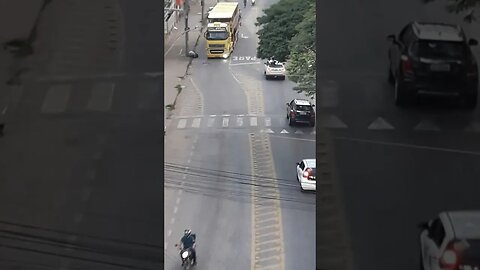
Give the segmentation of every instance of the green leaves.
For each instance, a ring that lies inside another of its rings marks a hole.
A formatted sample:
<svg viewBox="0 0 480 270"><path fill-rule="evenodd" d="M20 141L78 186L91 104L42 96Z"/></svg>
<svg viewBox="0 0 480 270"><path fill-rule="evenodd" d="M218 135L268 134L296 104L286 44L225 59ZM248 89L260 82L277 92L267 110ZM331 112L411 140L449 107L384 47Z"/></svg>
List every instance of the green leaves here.
<svg viewBox="0 0 480 270"><path fill-rule="evenodd" d="M302 92L309 96L315 95L316 69L315 63L316 59L315 46L316 29L315 0L281 0L264 11L266 14L258 18L256 24L260 29L257 33L260 39L256 57L265 59L274 56L278 60L282 62L287 62L286 66L289 79L297 83L299 85L293 89L298 92Z"/></svg>
<svg viewBox="0 0 480 270"><path fill-rule="evenodd" d="M444 0L447 2L446 7L447 11L451 13L459 14L465 12L469 13L464 17L465 22L471 23L476 20L474 13L474 10L476 6L480 4L480 0ZM438 1L436 0L420 0L424 3L429 4L427 3Z"/></svg>

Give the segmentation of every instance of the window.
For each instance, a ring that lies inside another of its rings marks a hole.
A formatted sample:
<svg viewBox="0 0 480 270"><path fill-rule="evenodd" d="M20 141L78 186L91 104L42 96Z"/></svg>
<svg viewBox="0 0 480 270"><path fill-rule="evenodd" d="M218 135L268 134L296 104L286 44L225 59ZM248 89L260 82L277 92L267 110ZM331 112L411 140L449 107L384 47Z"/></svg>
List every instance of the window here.
<svg viewBox="0 0 480 270"><path fill-rule="evenodd" d="M209 40L226 40L228 37L229 36L227 32L225 31L208 31L206 35L206 39Z"/></svg>
<svg viewBox="0 0 480 270"><path fill-rule="evenodd" d="M304 161L300 162L299 167L302 171L304 170L305 166L304 162L302 162Z"/></svg>
<svg viewBox="0 0 480 270"><path fill-rule="evenodd" d="M413 48L415 49L414 52L419 56L427 58L462 58L466 56L467 52L465 45L460 42L433 41L431 40L422 40L417 42Z"/></svg>
<svg viewBox="0 0 480 270"><path fill-rule="evenodd" d="M430 226L429 235L430 237L436 244L438 248L442 243L444 239L445 235L445 231L442 223L440 219L438 218L434 220L431 227Z"/></svg>
<svg viewBox="0 0 480 270"><path fill-rule="evenodd" d="M296 110L303 111L309 111L311 110L311 106L305 105L296 105Z"/></svg>

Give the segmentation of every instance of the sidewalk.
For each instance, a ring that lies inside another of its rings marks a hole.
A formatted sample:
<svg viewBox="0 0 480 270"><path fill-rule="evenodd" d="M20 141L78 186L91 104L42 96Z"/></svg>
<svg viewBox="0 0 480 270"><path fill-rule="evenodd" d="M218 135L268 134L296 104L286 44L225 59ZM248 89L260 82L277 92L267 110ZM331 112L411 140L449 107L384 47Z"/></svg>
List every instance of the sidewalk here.
<svg viewBox="0 0 480 270"><path fill-rule="evenodd" d="M165 38L165 44L164 48L165 52L164 57L164 103L165 109L164 120L168 119L173 113L174 108L179 92L175 86L182 85L186 88L181 89L183 90L188 89L189 85L184 79L187 75L187 71L193 59L191 58L185 57L185 37L184 33L185 25L185 19L182 15L176 27L177 29L172 30L168 37ZM200 0L191 0L189 20L189 26L192 30L195 26L198 26L198 30L193 30L189 32L189 50L197 51L204 48L195 48L202 36L203 30L201 27L201 9ZM209 7L215 5L217 1L215 0L205 0L205 6L204 10L206 13ZM173 105L173 110L170 110L168 107Z"/></svg>
<svg viewBox="0 0 480 270"><path fill-rule="evenodd" d="M28 38L33 28L44 1L42 0L0 0L0 75L0 111L2 114L0 118L2 118L4 110L7 106L10 92L10 87L7 83L18 71L21 65L21 59L13 57L15 56L3 47L5 43L17 39L24 39Z"/></svg>

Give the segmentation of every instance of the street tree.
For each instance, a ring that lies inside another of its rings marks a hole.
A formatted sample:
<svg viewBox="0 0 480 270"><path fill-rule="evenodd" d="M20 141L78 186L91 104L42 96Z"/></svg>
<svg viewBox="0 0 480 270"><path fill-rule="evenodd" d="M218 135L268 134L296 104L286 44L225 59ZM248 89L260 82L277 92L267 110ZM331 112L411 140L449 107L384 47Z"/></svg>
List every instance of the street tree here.
<svg viewBox="0 0 480 270"><path fill-rule="evenodd" d="M447 2L446 7L449 12L458 14L461 13L467 13L464 18L465 21L470 23L477 20L476 19L475 13L475 9L479 4L480 6L480 0L441 0ZM437 0L420 0L424 3L428 3L427 4L432 2L439 1Z"/></svg>
<svg viewBox="0 0 480 270"><path fill-rule="evenodd" d="M259 38L259 45L257 49L257 57L264 59L274 56L278 60L282 62L286 61L290 54L289 42L297 33L297 24L298 24L313 0L302 1L294 0L281 0L264 11L264 15L257 18L255 25L260 28L257 33Z"/></svg>
<svg viewBox="0 0 480 270"><path fill-rule="evenodd" d="M296 33L289 42L289 60L287 66L288 75L291 80L297 83L297 86L293 89L305 94L310 97L314 95L316 90L316 40L316 23L315 2L312 1L303 16L303 20L296 26Z"/></svg>

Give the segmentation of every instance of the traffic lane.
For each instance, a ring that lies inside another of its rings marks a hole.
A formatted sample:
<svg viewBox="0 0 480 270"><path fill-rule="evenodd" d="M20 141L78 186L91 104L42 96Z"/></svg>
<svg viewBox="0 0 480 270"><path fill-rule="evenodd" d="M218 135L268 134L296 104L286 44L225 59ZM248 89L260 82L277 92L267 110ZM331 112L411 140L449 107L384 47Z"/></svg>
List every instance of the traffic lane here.
<svg viewBox="0 0 480 270"><path fill-rule="evenodd" d="M355 263L359 269L381 268L386 265L393 269L413 269L418 266L419 259L418 234L417 224L434 216L441 211L459 209L478 209L480 205L477 194L480 171L479 166L480 156L419 149L408 149L400 147L336 140L335 146L337 172L344 195Z"/></svg>
<svg viewBox="0 0 480 270"><path fill-rule="evenodd" d="M67 233L59 233L63 240L69 234L75 234L76 218L82 206L82 188L85 183L85 176L89 167L90 159L93 154L97 136L85 129L85 120L72 118L53 118L36 116L33 121L22 119L16 114L10 114L9 118L10 122L8 133L1 139L2 149L0 157L1 161L0 206L0 225L3 230L30 234L34 241L46 236L44 229ZM22 258L29 258L33 254L24 249L18 249L13 253ZM27 242L17 237L12 244L22 246ZM58 256L46 256L55 264L59 262ZM49 248L44 245L39 246L39 251ZM62 250L57 247L53 247L55 253ZM94 125L94 129L102 127Z"/></svg>
<svg viewBox="0 0 480 270"><path fill-rule="evenodd" d="M179 198L181 199L172 229L172 237L180 239L185 228L191 228L193 232L197 233L197 244L198 268L205 269L250 269L251 245L251 193L250 178L251 172L248 136L245 132L213 130L205 130L199 136L198 143L183 184L177 180L177 186L183 185L183 191ZM169 243L166 257L174 259L166 261L166 269L177 269L179 264L178 251Z"/></svg>
<svg viewBox="0 0 480 270"><path fill-rule="evenodd" d="M146 72L159 71L163 70L163 61L161 61L164 53L164 41L162 37L159 33L164 30L159 28L163 24L164 12L162 3L154 0L147 0L139 2L121 0L120 5L123 12L124 25L126 33L126 37L125 44L126 48L123 65L123 69L130 72Z"/></svg>
<svg viewBox="0 0 480 270"><path fill-rule="evenodd" d="M315 158L315 140L298 140L297 138L289 137L282 138L270 136L271 145L277 178L279 182L280 197L282 210L282 220L283 234L285 253L285 269L315 269L316 256L315 252L316 248L315 233L315 202L316 200L315 193L309 192L301 192L299 183L296 177L296 162L309 158Z"/></svg>
<svg viewBox="0 0 480 270"><path fill-rule="evenodd" d="M191 68L191 72L194 85L203 95L203 106L205 114L245 114L247 111L247 105L245 93L240 84L235 79L230 70L226 61L215 59L202 59L201 62L196 62Z"/></svg>
<svg viewBox="0 0 480 270"><path fill-rule="evenodd" d="M79 233L114 239L121 243L117 244L107 245L101 241L99 245L106 245L105 251L130 261L133 265L153 268L161 266L161 257L158 253L162 245L162 236L163 216L159 215L163 210L163 183L159 180L163 178L162 170L158 167L163 158L161 137L161 127L157 125L157 116L150 114L140 114L135 117L113 120L112 126L108 131L109 136L105 138L98 153L100 157L95 160L93 167L94 171L90 176L87 188L89 193L82 198L85 205L81 214L83 218L77 224ZM126 253L129 249L136 252ZM128 245L124 242L134 242Z"/></svg>

